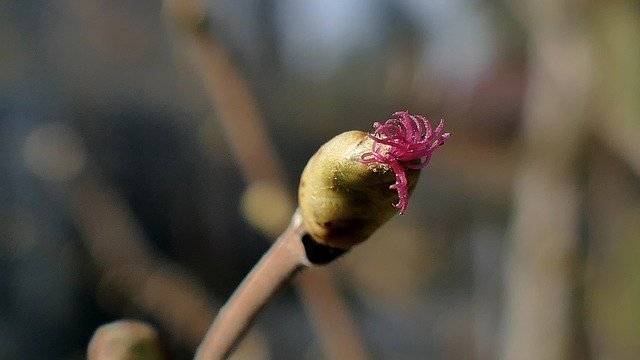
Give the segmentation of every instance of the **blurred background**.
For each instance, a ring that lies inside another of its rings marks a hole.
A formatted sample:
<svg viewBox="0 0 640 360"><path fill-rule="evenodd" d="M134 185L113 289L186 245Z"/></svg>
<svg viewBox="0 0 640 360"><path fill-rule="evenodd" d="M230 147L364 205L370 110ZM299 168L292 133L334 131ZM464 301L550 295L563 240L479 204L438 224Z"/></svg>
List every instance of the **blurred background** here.
<svg viewBox="0 0 640 360"><path fill-rule="evenodd" d="M425 169L406 214L389 222L374 237L328 267L331 278L368 353L375 359L640 359L640 26L640 2L635 0L593 1L401 0L246 1L208 0L200 4L185 0L162 1L72 0L6 0L0 3L0 359L82 359L94 329L122 317L143 320L157 327L173 359L189 359L216 311L265 250L292 213L298 178L308 158L330 137L350 129L369 131L374 120L382 122L398 109L426 115L434 123L443 118L452 137ZM287 288L266 307L240 359L328 359L313 319L293 289Z"/></svg>

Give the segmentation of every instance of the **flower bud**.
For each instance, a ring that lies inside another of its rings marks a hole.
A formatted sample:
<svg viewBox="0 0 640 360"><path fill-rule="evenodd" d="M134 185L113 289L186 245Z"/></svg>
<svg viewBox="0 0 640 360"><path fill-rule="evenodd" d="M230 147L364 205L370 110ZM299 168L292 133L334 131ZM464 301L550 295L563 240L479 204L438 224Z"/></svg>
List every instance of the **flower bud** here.
<svg viewBox="0 0 640 360"><path fill-rule="evenodd" d="M122 320L104 325L98 328L92 337L88 347L87 359L92 360L163 360L167 358L165 352L164 347L160 340L158 333L153 327L142 322L130 320Z"/></svg>
<svg viewBox="0 0 640 360"><path fill-rule="evenodd" d="M383 223L392 217L398 211L392 205L396 195L388 189L395 181L394 171L388 166L380 163L367 165L362 160L362 156L371 150L373 142L363 131L349 131L335 137L321 147L310 159L302 174L299 189L299 207L308 233L318 242L327 246L346 249L365 240ZM413 189L420 171L411 171L409 187Z"/></svg>
<svg viewBox="0 0 640 360"><path fill-rule="evenodd" d="M299 187L299 207L307 231L314 240L323 245L346 250L365 240L379 227L393 216L399 210L402 214L407 208L409 195L413 190L417 182L421 168L427 165L433 151L444 143L449 134L439 134L443 129L443 122L433 132L427 120L423 117L410 115L406 112L398 112L395 119L390 119L384 124L375 123L373 135L360 131L348 131L335 137L321 147L310 159L302 174Z"/></svg>

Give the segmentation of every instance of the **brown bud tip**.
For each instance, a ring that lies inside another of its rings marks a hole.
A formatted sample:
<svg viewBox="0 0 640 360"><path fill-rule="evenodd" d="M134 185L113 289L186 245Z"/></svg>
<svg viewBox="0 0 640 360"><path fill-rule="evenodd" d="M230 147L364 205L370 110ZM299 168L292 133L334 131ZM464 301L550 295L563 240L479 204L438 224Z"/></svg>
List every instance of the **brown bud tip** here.
<svg viewBox="0 0 640 360"><path fill-rule="evenodd" d="M347 249L365 240L378 228L399 211L392 205L398 201L398 193L388 190L396 181L396 176L393 170L387 163L363 163L363 155L371 151L374 142L365 131L349 131L335 137L323 145L310 159L302 174L299 187L299 201L300 211L307 231L319 244L342 249ZM415 187L420 171L408 169L406 173L410 192Z"/></svg>
<svg viewBox="0 0 640 360"><path fill-rule="evenodd" d="M160 360L167 359L157 333L151 326L137 321L125 320L121 320L101 326L95 332L88 346L88 354L87 358L90 360Z"/></svg>

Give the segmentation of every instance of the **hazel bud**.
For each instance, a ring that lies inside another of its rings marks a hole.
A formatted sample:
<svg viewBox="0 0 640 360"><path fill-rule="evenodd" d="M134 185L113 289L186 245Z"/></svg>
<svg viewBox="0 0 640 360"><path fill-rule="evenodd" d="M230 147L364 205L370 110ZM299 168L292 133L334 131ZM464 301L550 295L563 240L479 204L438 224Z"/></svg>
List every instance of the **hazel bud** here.
<svg viewBox="0 0 640 360"><path fill-rule="evenodd" d="M383 164L368 165L361 161L362 156L371 150L373 142L363 131L349 131L335 137L321 147L310 159L302 174L299 189L299 202L300 210L307 232L318 242L327 246L346 249L365 240L383 223L392 217L397 210L392 205L395 194L388 189L395 181L395 176L390 167ZM411 188L415 185L419 172L411 171Z"/></svg>
<svg viewBox="0 0 640 360"><path fill-rule="evenodd" d="M302 174L299 187L299 207L307 231L312 238L320 244L345 250L365 240L379 227L393 216L400 209L401 214L407 209L409 196L417 182L421 168L427 165L433 152L449 137L449 133L441 134L444 126L443 121L433 132L428 121L422 116L410 115L406 112L397 112L394 119L390 119L384 124L374 123L374 134L357 131L349 131L338 135L323 145L310 159Z"/></svg>
<svg viewBox="0 0 640 360"><path fill-rule="evenodd" d="M87 358L90 360L162 360L166 359L165 351L157 331L149 325L141 322L130 320L122 320L104 325L97 329L90 341L88 348Z"/></svg>

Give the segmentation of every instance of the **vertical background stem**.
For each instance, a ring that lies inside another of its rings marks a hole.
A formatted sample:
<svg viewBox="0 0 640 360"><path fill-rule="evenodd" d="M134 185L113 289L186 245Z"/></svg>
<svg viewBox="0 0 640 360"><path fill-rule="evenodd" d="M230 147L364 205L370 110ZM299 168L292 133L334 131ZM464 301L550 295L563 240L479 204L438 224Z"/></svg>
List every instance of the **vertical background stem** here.
<svg viewBox="0 0 640 360"><path fill-rule="evenodd" d="M585 10L583 1L546 1L523 1L512 3L524 22L529 34L529 81L524 108L522 136L524 150L516 179L514 194L514 216L511 228L511 241L505 272L506 290L505 323L502 359L569 359L572 336L572 311L579 231L579 206L578 163L585 132L592 60L589 41L581 20Z"/></svg>

